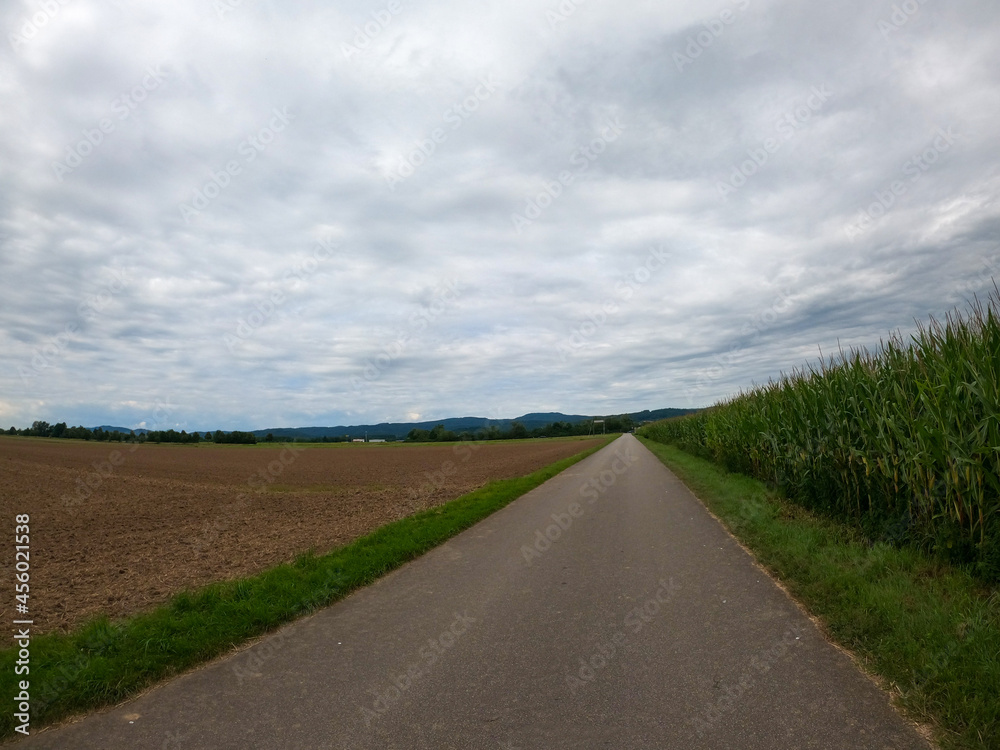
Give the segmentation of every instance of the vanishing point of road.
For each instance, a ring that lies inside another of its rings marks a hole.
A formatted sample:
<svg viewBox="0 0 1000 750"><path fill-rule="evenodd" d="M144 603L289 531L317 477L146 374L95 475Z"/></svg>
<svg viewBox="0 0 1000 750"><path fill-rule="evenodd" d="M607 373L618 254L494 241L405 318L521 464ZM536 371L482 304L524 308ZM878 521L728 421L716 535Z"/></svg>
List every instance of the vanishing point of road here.
<svg viewBox="0 0 1000 750"><path fill-rule="evenodd" d="M29 748L339 749L599 748L904 749L931 747L891 706L888 698L837 649L687 490L637 439L627 434L440 547L327 608L287 626L250 647L170 681L121 706L31 736L17 745Z"/></svg>

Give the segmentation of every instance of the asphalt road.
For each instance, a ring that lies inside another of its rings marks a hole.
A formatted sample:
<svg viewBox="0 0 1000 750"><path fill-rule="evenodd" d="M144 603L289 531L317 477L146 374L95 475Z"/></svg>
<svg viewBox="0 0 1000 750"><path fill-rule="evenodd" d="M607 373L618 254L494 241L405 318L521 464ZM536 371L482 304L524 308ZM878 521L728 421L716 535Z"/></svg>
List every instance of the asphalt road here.
<svg viewBox="0 0 1000 750"><path fill-rule="evenodd" d="M35 734L17 745L32 748L311 748L491 748L753 748L763 750L815 748L929 748L928 744L893 711L886 696L822 635L670 472L633 437L628 434L437 549L323 611L287 627L250 648L164 684L136 700L78 722Z"/></svg>

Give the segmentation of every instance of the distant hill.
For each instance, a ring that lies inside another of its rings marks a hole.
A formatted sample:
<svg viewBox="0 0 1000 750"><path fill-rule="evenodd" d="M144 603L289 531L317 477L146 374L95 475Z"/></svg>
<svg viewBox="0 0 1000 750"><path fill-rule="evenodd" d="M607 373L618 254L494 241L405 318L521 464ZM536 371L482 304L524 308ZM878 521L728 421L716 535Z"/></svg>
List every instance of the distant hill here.
<svg viewBox="0 0 1000 750"><path fill-rule="evenodd" d="M637 426L644 422L661 420L693 413L700 410L696 409L664 408L656 410L647 410L630 414L633 421Z"/></svg>
<svg viewBox="0 0 1000 750"><path fill-rule="evenodd" d="M530 413L510 421L518 421L528 427L528 423L537 424L537 426L542 426L559 421L573 423L589 420L592 416L580 415L568 415L556 412L548 413Z"/></svg>
<svg viewBox="0 0 1000 750"><path fill-rule="evenodd" d="M603 416L568 415L557 412L544 413L530 413L514 419L494 420L483 417L459 417L417 422L391 423L324 427L318 426L289 428L285 427L271 428L251 431L259 438L271 434L277 439L339 437L361 438L392 439L402 439L413 429L429 430L440 424L448 430L458 433L465 431L472 432L480 428L495 425L502 430L509 429L512 422L520 422L529 431L543 427L554 422L566 422L574 424ZM635 424L678 416L696 411L692 409L665 408L652 411L648 410L629 414Z"/></svg>
<svg viewBox="0 0 1000 750"><path fill-rule="evenodd" d="M132 428L111 426L105 425L100 426L91 428L88 428L92 430L102 430L106 432L112 432L116 431L121 432L127 435L131 432L138 434L144 434L149 432L149 429L139 428L134 429Z"/></svg>

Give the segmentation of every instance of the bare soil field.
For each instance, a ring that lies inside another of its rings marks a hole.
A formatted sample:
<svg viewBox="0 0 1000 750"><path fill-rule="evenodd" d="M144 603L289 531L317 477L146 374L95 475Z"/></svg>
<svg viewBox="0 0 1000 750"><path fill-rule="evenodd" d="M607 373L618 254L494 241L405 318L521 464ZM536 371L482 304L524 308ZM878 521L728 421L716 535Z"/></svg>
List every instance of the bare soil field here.
<svg viewBox="0 0 1000 750"><path fill-rule="evenodd" d="M100 613L117 619L165 602L176 592L215 581L248 576L312 550L321 555L389 522L452 499L496 479L518 477L598 444L599 440L553 440L433 445L353 444L302 446L133 445L0 436L0 516L7 549L12 551L15 514L30 513L31 569L30 613L36 633L67 630ZM13 552L0 559L0 619L13 619Z"/></svg>

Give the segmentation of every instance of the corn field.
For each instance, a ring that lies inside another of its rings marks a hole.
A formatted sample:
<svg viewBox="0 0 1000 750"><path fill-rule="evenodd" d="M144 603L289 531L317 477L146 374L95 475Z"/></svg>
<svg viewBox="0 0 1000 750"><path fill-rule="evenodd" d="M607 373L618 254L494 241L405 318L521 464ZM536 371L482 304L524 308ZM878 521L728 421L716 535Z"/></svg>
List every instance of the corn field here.
<svg viewBox="0 0 1000 750"><path fill-rule="evenodd" d="M1000 311L1000 292L994 292L985 304L977 301L965 314L953 313L942 323L932 319L907 341L897 335L882 343L877 351L855 350L737 396L694 415L648 425L639 431L642 435L707 457L734 471L745 473L778 486L795 503L859 523L872 538L916 544L942 553L953 561L974 563L978 573L992 580L1000 579Z"/></svg>

